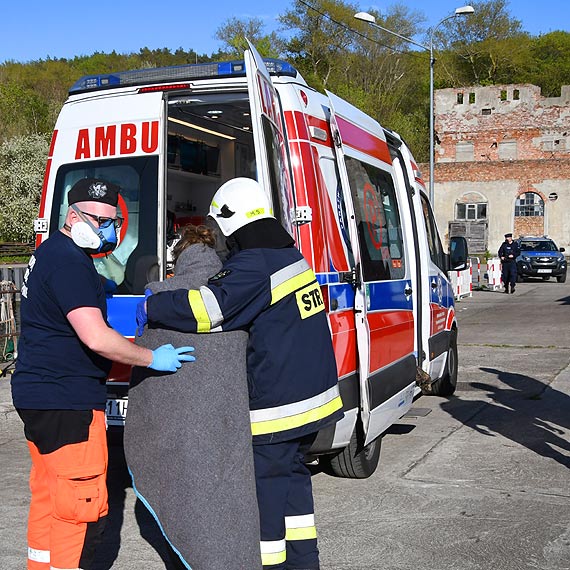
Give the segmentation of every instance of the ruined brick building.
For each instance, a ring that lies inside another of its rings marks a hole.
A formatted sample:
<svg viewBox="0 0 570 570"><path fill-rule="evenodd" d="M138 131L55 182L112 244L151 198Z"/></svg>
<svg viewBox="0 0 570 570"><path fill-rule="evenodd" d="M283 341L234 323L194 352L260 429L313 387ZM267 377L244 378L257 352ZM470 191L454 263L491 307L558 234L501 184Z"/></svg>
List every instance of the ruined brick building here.
<svg viewBox="0 0 570 570"><path fill-rule="evenodd" d="M471 251L496 253L505 233L511 231L515 237L522 235L548 235L560 246L570 249L570 86L562 86L560 97L542 98L539 86L525 84L515 85L444 89L435 91L435 126L436 130L434 208L439 227L446 238L450 235L467 235ZM429 170L428 165L423 165L424 174Z"/></svg>

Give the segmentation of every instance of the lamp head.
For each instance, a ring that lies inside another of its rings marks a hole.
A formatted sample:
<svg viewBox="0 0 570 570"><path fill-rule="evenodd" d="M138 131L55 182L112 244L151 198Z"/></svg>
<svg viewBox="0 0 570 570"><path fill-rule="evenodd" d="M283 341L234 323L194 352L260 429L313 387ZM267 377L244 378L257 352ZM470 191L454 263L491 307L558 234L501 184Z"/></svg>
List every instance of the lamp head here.
<svg viewBox="0 0 570 570"><path fill-rule="evenodd" d="M376 23L376 20L374 16L366 12L359 12L354 15L354 18L367 22L372 23Z"/></svg>
<svg viewBox="0 0 570 570"><path fill-rule="evenodd" d="M466 15L473 14L475 10L474 10L473 6L469 5L468 5L457 8L455 11L455 15Z"/></svg>

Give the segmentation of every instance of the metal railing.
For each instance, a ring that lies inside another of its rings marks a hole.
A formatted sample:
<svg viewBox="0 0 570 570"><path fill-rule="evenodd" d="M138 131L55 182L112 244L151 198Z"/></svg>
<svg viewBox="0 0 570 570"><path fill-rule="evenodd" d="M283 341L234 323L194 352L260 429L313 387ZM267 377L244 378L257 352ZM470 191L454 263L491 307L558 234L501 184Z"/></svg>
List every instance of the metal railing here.
<svg viewBox="0 0 570 570"><path fill-rule="evenodd" d="M20 293L15 284L10 281L0 281L0 360L3 362L13 361L17 356L17 342L19 334L16 316L16 295Z"/></svg>

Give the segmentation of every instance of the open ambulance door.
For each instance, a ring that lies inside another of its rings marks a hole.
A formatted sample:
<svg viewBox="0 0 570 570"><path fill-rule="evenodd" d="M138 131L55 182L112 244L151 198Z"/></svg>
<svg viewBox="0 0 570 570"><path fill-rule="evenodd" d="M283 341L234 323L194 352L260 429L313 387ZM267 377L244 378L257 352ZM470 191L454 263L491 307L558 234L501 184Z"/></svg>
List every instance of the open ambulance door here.
<svg viewBox="0 0 570 570"><path fill-rule="evenodd" d="M272 83L270 75L260 55L248 39L249 48L244 54L249 98L250 102L257 173L257 180L267 192L273 208L273 214L282 224L287 231L296 238L292 221L292 216L294 200L282 117L277 93Z"/></svg>
<svg viewBox="0 0 570 570"><path fill-rule="evenodd" d="M407 208L399 196L392 165L392 161L384 132L377 122L345 101L327 91L330 104L331 128L347 213L350 237L355 260L354 277L355 299L354 303L356 338L358 352L361 418L364 434L364 445L370 444L411 406L414 393L416 362L414 351L414 325L412 279L402 231L403 208Z"/></svg>

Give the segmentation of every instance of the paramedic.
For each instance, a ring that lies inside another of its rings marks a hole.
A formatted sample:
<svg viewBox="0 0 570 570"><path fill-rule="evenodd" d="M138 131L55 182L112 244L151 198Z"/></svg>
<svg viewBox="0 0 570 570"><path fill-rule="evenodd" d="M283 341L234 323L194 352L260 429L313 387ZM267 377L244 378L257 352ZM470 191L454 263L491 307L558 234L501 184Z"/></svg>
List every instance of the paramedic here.
<svg viewBox="0 0 570 570"><path fill-rule="evenodd" d="M194 350L190 347L161 346L154 351L137 346L109 327L106 321L105 291L89 254L112 251L117 244L117 230L122 220L117 216L118 186L102 180L85 178L78 181L69 191L67 211L64 226L41 245L31 257L21 291L21 333L18 358L12 380L12 394L14 405L23 421L32 461L30 477L31 500L28 523L28 570L77 569L89 570L93 562L95 546L100 539L108 512L106 482L107 454L105 416L106 390L105 381L113 360L121 363L174 372L185 361L195 360L184 352Z"/></svg>
<svg viewBox="0 0 570 570"><path fill-rule="evenodd" d="M520 254L520 249L517 243L513 241L511 232L504 235L505 240L501 245L498 251L498 256L500 257L502 265L502 279L505 289L505 293L509 293L509 283L510 285L510 293L514 293L517 279L517 268L516 259Z"/></svg>
<svg viewBox="0 0 570 570"><path fill-rule="evenodd" d="M337 386L337 369L321 291L314 273L294 244L293 240L271 213L269 201L261 186L250 178L236 178L223 184L215 194L209 212L226 238L231 253L220 271L198 290L178 290L154 294L138 305L138 325L143 326L148 318L149 326L201 333L240 329L248 330L247 365L251 428L253 436L254 463L260 523L262 564L266 570L289 569L318 570L319 564L310 473L304 462L304 457L320 428L342 418L342 403Z"/></svg>

